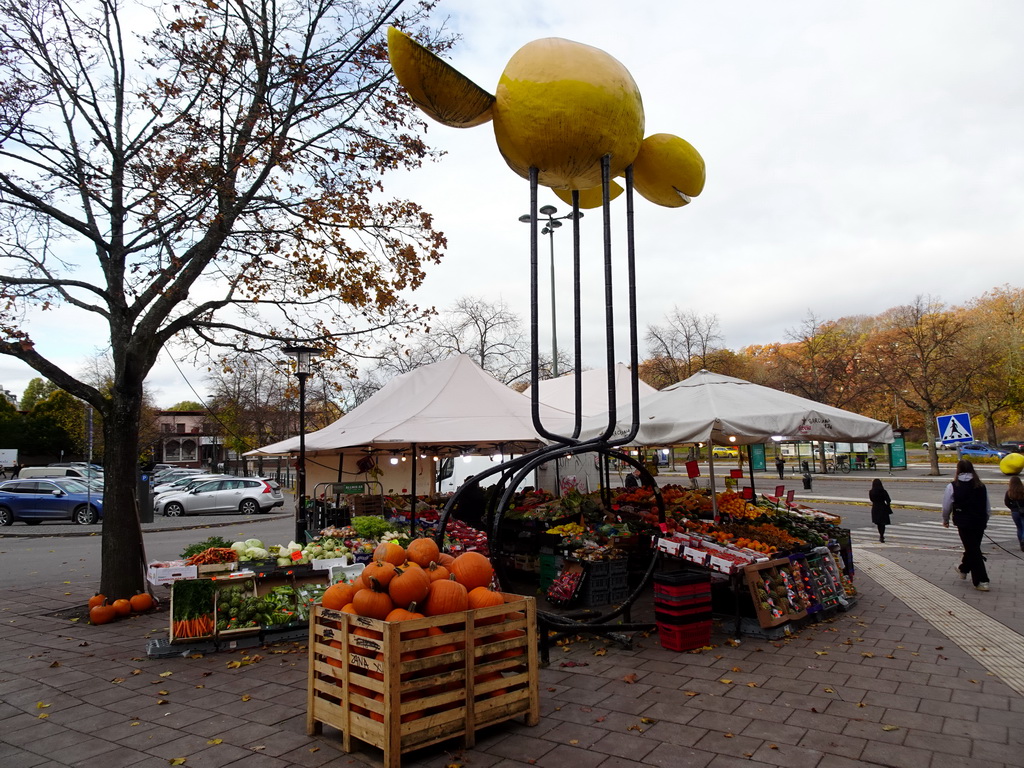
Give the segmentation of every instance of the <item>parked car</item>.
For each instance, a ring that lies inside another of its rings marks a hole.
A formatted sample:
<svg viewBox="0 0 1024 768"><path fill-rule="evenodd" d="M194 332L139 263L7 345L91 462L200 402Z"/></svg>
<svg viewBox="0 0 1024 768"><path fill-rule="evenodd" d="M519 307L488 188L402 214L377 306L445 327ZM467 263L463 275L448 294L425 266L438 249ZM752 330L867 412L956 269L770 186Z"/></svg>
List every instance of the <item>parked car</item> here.
<svg viewBox="0 0 1024 768"><path fill-rule="evenodd" d="M1012 441L999 444L999 449L1010 453L1014 452L1019 453L1024 453L1024 442Z"/></svg>
<svg viewBox="0 0 1024 768"><path fill-rule="evenodd" d="M968 457L974 456L980 457L1003 458L1009 452L995 448L987 443L975 441L973 442L963 443L958 446L961 455Z"/></svg>
<svg viewBox="0 0 1024 768"><path fill-rule="evenodd" d="M174 517L190 514L210 514L224 512L236 512L244 514L264 513L284 504L283 494L278 484L274 481L257 478L229 478L212 480L200 484L188 491L179 491L164 493L155 500L154 509L157 514Z"/></svg>
<svg viewBox="0 0 1024 768"><path fill-rule="evenodd" d="M208 474L205 470L194 468L178 468L151 476L151 483L154 487L157 485L169 483L186 476L192 476Z"/></svg>
<svg viewBox="0 0 1024 768"><path fill-rule="evenodd" d="M739 454L738 448L731 446L725 446L715 445L712 449L712 455L716 458L738 458Z"/></svg>
<svg viewBox="0 0 1024 768"><path fill-rule="evenodd" d="M216 474L202 474L200 475L187 475L179 478L173 482L155 486L153 489L154 496L169 492L188 491L200 484L216 479L225 479L234 477L230 475Z"/></svg>
<svg viewBox="0 0 1024 768"><path fill-rule="evenodd" d="M83 482L72 478L55 478L27 479L20 478L0 483L0 526L8 526L19 520L33 526L45 520L70 521L84 526L98 522L102 517L103 504L102 495L89 490Z"/></svg>
<svg viewBox="0 0 1024 768"><path fill-rule="evenodd" d="M935 448L938 450L957 450L957 443L944 444L941 440L935 440Z"/></svg>
<svg viewBox="0 0 1024 768"><path fill-rule="evenodd" d="M97 479L103 476L89 469L69 466L33 466L31 467L23 467L19 472L19 479L70 477L84 479L86 478Z"/></svg>

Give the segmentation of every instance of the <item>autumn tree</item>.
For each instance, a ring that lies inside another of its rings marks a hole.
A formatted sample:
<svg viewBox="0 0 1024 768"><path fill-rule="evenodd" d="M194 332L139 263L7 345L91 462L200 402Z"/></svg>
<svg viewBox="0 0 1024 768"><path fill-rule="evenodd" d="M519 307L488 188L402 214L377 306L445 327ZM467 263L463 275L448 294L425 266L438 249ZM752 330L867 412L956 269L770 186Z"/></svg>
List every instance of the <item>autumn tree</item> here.
<svg viewBox="0 0 1024 768"><path fill-rule="evenodd" d="M20 409L29 413L40 402L59 390L59 388L54 383L39 377L34 377L29 381L19 402Z"/></svg>
<svg viewBox="0 0 1024 768"><path fill-rule="evenodd" d="M1024 289L1005 285L986 293L967 305L966 318L972 328L967 346L969 354L976 359L982 359L987 361L973 380L967 398L967 407L982 418L987 441L997 445L997 420L1005 414L1024 411Z"/></svg>
<svg viewBox="0 0 1024 768"><path fill-rule="evenodd" d="M213 344L275 358L282 343L318 344L335 361L366 343L366 333L415 320L421 313L401 297L423 281L425 263L438 261L444 241L420 206L385 195L381 176L389 170L417 168L430 153L420 138L422 124L395 85L387 60L382 28L389 21L438 48L437 34L423 25L432 3L376 5L362 0L184 0L168 5L96 0L0 0L0 353L16 358L103 415L106 481L100 589L107 595L128 596L144 587L144 557L135 490L144 381L162 349L177 341L203 350ZM60 312L64 326L108 338L112 385L104 392L60 365L33 328L32 316L40 312Z"/></svg>
<svg viewBox="0 0 1024 768"><path fill-rule="evenodd" d="M947 412L964 401L974 380L984 368L986 362L970 356L971 326L964 314L948 311L942 303L930 297L918 296L913 303L888 310L878 318L878 332L864 345L863 360L881 386L893 394L905 406L921 415L927 436L932 474L939 475L937 453L934 445L937 430L936 417Z"/></svg>

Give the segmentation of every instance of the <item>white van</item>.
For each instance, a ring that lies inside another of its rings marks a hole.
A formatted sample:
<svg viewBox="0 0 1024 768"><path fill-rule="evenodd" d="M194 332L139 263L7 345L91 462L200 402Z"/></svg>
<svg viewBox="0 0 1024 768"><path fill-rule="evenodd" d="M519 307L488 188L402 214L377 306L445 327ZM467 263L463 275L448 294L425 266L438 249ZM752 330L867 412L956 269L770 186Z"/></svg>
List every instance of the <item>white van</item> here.
<svg viewBox="0 0 1024 768"><path fill-rule="evenodd" d="M41 466L37 467L22 467L18 475L19 479L41 478L64 477L85 478L89 477L87 470L74 467L60 467Z"/></svg>

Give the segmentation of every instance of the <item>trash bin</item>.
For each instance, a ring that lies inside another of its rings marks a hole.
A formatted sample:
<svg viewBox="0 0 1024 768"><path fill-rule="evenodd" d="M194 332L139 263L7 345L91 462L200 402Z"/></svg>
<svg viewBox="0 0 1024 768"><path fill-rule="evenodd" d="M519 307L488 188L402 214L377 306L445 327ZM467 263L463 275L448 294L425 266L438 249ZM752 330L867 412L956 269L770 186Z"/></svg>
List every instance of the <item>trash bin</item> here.
<svg viewBox="0 0 1024 768"><path fill-rule="evenodd" d="M812 476L809 472L805 472L802 476L803 488L805 490L812 490Z"/></svg>
<svg viewBox="0 0 1024 768"><path fill-rule="evenodd" d="M138 499L140 523L152 523L154 520L154 503L150 479L151 475L147 472L141 472L138 477L136 494Z"/></svg>

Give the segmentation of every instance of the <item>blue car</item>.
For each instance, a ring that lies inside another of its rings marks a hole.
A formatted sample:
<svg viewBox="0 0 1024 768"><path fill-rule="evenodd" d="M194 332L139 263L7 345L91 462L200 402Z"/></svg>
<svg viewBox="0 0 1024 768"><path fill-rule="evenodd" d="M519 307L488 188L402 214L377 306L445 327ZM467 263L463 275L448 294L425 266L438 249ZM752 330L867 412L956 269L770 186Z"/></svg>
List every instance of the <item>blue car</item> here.
<svg viewBox="0 0 1024 768"><path fill-rule="evenodd" d="M1006 451L998 449L984 442L975 441L961 444L958 447L960 454L965 457L973 457L971 456L997 458L1001 459L1007 455Z"/></svg>
<svg viewBox="0 0 1024 768"><path fill-rule="evenodd" d="M35 479L15 479L0 483L0 526L9 526L19 519L29 525L36 525L45 520L68 521L83 525L90 525L98 522L102 516L102 495L90 490L82 481L71 478L39 478Z"/></svg>

